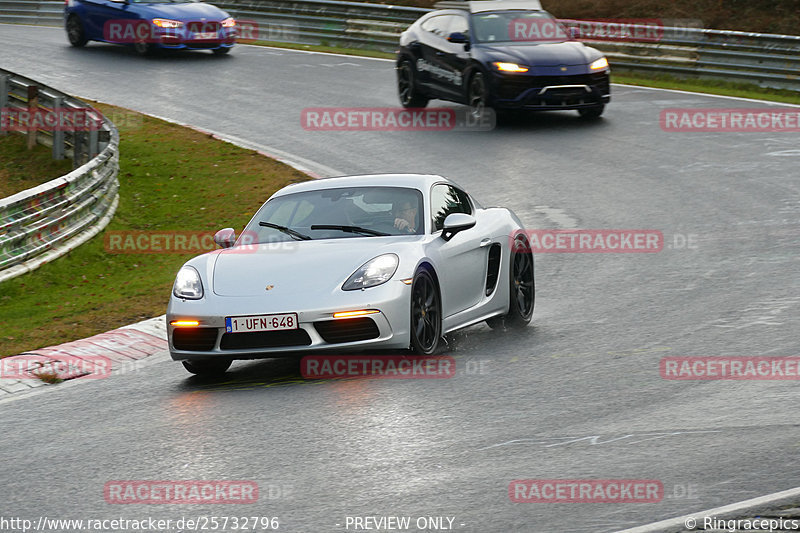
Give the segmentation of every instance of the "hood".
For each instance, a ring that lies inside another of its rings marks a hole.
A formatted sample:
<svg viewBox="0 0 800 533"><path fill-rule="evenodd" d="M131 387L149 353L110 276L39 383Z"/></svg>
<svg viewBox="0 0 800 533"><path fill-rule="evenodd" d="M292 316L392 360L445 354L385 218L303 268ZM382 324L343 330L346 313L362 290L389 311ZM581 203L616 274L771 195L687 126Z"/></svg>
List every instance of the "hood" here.
<svg viewBox="0 0 800 533"><path fill-rule="evenodd" d="M214 293L219 296L232 297L250 297L269 293L271 297L278 299L329 294L336 292L353 272L369 260L385 253L396 253L402 260L403 254L397 251L406 243L415 244L421 237L400 236L396 237L365 237L263 244L251 249L234 248L221 251L215 256L211 285ZM272 285L268 292L266 287Z"/></svg>
<svg viewBox="0 0 800 533"><path fill-rule="evenodd" d="M229 14L215 6L204 3L188 2L184 3L150 4L134 4L139 12L147 18L165 18L182 21L193 21L200 20L204 18L211 22L219 22L229 17Z"/></svg>
<svg viewBox="0 0 800 533"><path fill-rule="evenodd" d="M599 58L602 54L576 41L566 41L568 42L546 43L514 42L498 44L482 44L478 45L492 60L507 61L532 66L557 66L586 65Z"/></svg>

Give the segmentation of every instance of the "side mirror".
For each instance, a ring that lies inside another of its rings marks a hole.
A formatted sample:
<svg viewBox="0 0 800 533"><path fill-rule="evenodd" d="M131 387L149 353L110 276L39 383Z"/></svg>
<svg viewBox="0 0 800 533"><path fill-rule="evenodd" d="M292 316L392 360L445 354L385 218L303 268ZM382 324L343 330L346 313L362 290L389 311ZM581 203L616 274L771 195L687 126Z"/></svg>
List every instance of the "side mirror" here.
<svg viewBox="0 0 800 533"><path fill-rule="evenodd" d="M232 228L225 228L215 233L214 238L214 242L223 248L223 249L232 247L236 240L235 230Z"/></svg>
<svg viewBox="0 0 800 533"><path fill-rule="evenodd" d="M470 229L476 225L476 219L471 215L463 213L452 213L446 217L443 225L442 238L446 241L450 240L458 233Z"/></svg>
<svg viewBox="0 0 800 533"><path fill-rule="evenodd" d="M468 36L463 33L459 32L454 32L449 35L447 39L449 42L457 44L465 44L469 42Z"/></svg>

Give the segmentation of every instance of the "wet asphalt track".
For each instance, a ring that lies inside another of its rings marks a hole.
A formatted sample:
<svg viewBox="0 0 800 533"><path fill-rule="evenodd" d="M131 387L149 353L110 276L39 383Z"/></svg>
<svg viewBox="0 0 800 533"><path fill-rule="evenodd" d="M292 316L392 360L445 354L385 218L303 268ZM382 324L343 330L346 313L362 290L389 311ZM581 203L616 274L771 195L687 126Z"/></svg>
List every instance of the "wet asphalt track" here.
<svg viewBox="0 0 800 533"><path fill-rule="evenodd" d="M800 355L800 303L798 137L796 133L664 133L658 125L659 110L670 107L760 107L765 104L618 86L604 120L585 124L572 112L506 120L491 132L328 133L303 131L299 117L303 107L396 107L392 62L239 46L228 58L199 53L144 59L123 48L93 44L82 50L71 49L59 29L0 26L0 66L76 94L191 124L319 163L312 168L320 173L423 172L444 174L458 181L486 205L510 206L530 228L642 228L662 230L667 246L658 254L540 254L536 260L537 302L533 325L521 332L495 332L482 325L455 334L446 353L456 357L458 372L452 380L302 382L295 361L237 362L223 381L205 381L190 377L180 365L158 356L138 371L93 382L70 384L0 405L2 451L0 516L75 518L218 516L278 516L284 532L345 531L346 516L448 516L458 532L607 532L798 486L797 382L665 381L659 375L659 360L666 355ZM238 479L258 481L262 494L255 505L108 505L102 495L107 480ZM658 479L665 485L665 499L658 504L514 504L506 493L511 479ZM672 246L690 235L697 245L691 250Z"/></svg>

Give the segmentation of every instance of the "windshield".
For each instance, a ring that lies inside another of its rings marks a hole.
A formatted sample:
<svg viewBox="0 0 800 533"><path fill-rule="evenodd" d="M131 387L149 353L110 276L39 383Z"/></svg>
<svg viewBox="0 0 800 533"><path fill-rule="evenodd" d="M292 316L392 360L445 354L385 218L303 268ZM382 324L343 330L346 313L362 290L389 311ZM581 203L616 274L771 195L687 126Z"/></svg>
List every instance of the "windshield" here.
<svg viewBox="0 0 800 533"><path fill-rule="evenodd" d="M277 197L270 200L263 206L245 230L244 234L258 243L280 242L294 240L376 237L390 235L419 235L423 233L422 220L422 195L417 189L394 187L353 187L349 188L337 188L296 193Z"/></svg>
<svg viewBox="0 0 800 533"><path fill-rule="evenodd" d="M472 26L475 33L475 40L480 43L499 42L532 42L536 43L551 42L561 42L571 40L565 27L549 14L543 11L526 11L515 10L511 11L501 11L472 14Z"/></svg>

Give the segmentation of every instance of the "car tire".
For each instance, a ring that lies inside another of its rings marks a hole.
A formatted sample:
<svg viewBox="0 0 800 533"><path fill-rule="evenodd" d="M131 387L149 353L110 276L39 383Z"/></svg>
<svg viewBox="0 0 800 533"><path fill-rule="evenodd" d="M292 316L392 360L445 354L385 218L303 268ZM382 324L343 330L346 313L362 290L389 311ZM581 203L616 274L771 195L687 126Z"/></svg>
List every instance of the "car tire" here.
<svg viewBox="0 0 800 533"><path fill-rule="evenodd" d="M138 55L143 56L150 56L154 54L155 48L153 45L145 42L135 42L134 45L134 49Z"/></svg>
<svg viewBox="0 0 800 533"><path fill-rule="evenodd" d="M416 73L410 61L404 59L397 68L397 72L398 94L401 105L405 108L423 108L427 106L429 99L419 93L418 87L416 85Z"/></svg>
<svg viewBox="0 0 800 533"><path fill-rule="evenodd" d="M529 242L524 235L519 234L515 238L510 252L509 271L509 304L508 311L504 316L493 317L486 320L487 325L492 329L513 328L523 328L531 321L535 304L535 288L533 256Z"/></svg>
<svg viewBox="0 0 800 533"><path fill-rule="evenodd" d="M193 374L204 376L212 376L224 374L232 364L232 360L225 358L207 358L209 359L187 360L183 360L182 363L186 370Z"/></svg>
<svg viewBox="0 0 800 533"><path fill-rule="evenodd" d="M229 47L220 47L222 48L217 48L212 50L213 54L216 55L224 55L228 54L231 50L233 48Z"/></svg>
<svg viewBox="0 0 800 533"><path fill-rule="evenodd" d="M77 15L72 15L67 19L66 28L67 36L71 46L78 48L85 46L88 41L82 23Z"/></svg>
<svg viewBox="0 0 800 533"><path fill-rule="evenodd" d="M603 114L605 106L604 104L600 104L595 106L587 108L579 109L578 112L581 118L589 120L599 118Z"/></svg>
<svg viewBox="0 0 800 533"><path fill-rule="evenodd" d="M435 353L439 345L442 334L442 323L441 300L438 287L431 273L426 268L420 268L416 273L412 281L410 313L411 314L410 327L411 347L414 352L421 355L429 355Z"/></svg>
<svg viewBox="0 0 800 533"><path fill-rule="evenodd" d="M476 72L471 76L468 88L468 93L467 97L471 115L473 120L477 123L483 120L486 115L486 109L490 106L488 88L484 74L481 72Z"/></svg>

